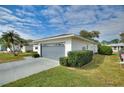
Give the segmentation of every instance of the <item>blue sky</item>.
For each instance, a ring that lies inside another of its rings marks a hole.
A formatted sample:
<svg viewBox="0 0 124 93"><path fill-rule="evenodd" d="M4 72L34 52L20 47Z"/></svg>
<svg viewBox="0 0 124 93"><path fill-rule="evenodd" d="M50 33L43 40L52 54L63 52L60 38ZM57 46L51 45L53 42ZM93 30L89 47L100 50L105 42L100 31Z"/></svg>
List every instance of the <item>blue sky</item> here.
<svg viewBox="0 0 124 93"><path fill-rule="evenodd" d="M84 5L80 6L79 5L65 6L14 6L8 5L10 6L0 6L0 34L4 31L10 30L14 30L21 35L21 37L28 39L37 39L41 38L55 35L68 33L72 33L79 34L80 30L84 29L90 31L96 30L101 32L99 40L110 40L112 39L119 38L119 33L120 33L124 32L124 6L118 6L120 5L112 6L88 6Z"/></svg>

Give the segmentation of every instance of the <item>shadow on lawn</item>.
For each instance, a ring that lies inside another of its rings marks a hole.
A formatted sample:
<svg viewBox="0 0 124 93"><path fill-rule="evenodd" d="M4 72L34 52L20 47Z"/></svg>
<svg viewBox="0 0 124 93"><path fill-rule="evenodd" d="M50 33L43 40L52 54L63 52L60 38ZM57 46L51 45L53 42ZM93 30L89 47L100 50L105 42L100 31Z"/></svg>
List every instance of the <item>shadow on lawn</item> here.
<svg viewBox="0 0 124 93"><path fill-rule="evenodd" d="M102 64L103 64L105 56L106 55L101 55L95 54L97 55L94 55L92 62L91 62L88 64L82 67L82 68L86 70L95 69L101 65Z"/></svg>

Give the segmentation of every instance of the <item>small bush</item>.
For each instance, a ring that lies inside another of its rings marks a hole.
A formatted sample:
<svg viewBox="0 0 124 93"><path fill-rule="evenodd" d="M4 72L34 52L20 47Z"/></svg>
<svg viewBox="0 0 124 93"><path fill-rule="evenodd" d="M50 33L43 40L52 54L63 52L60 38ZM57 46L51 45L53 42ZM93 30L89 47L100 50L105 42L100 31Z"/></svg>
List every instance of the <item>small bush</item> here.
<svg viewBox="0 0 124 93"><path fill-rule="evenodd" d="M37 53L33 53L32 56L32 57L37 58L41 56Z"/></svg>
<svg viewBox="0 0 124 93"><path fill-rule="evenodd" d="M98 51L99 54L108 55L112 55L113 52L111 47L109 46L99 46Z"/></svg>
<svg viewBox="0 0 124 93"><path fill-rule="evenodd" d="M64 66L68 66L68 57L61 57L59 60L60 64Z"/></svg>
<svg viewBox="0 0 124 93"><path fill-rule="evenodd" d="M80 67L88 63L92 60L93 54L93 52L91 51L85 50L87 51L72 51L68 53L68 66L75 67Z"/></svg>

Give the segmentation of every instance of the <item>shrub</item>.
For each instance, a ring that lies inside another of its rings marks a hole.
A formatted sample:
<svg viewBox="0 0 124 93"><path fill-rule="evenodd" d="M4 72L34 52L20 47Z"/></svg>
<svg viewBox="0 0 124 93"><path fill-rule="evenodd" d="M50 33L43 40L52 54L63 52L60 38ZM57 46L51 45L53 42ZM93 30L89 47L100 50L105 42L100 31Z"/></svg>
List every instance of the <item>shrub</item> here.
<svg viewBox="0 0 124 93"><path fill-rule="evenodd" d="M32 56L32 57L37 58L41 56L37 53L33 53Z"/></svg>
<svg viewBox="0 0 124 93"><path fill-rule="evenodd" d="M76 67L80 67L88 63L92 60L93 54L93 52L91 51L85 50L87 51L72 51L68 53L68 66Z"/></svg>
<svg viewBox="0 0 124 93"><path fill-rule="evenodd" d="M64 66L68 66L68 57L61 57L59 60L60 64Z"/></svg>
<svg viewBox="0 0 124 93"><path fill-rule="evenodd" d="M108 55L112 55L113 52L111 47L109 46L99 46L98 51L99 54Z"/></svg>

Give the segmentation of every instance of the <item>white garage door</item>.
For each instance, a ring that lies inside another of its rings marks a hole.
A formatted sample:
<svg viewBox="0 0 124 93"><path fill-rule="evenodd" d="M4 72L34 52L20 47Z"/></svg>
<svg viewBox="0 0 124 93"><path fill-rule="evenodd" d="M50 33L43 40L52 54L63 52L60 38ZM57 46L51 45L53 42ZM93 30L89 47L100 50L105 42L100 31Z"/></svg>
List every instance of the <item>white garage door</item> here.
<svg viewBox="0 0 124 93"><path fill-rule="evenodd" d="M61 57L64 57L65 53L65 49L63 44L58 45L54 44L52 45L46 45L42 46L42 56L45 57L57 60Z"/></svg>

